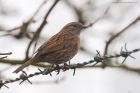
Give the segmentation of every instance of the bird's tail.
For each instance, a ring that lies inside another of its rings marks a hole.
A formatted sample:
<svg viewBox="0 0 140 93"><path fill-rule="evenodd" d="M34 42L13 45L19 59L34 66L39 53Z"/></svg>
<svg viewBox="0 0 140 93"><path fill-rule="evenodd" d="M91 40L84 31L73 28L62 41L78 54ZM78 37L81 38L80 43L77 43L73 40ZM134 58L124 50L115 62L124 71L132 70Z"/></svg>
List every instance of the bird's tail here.
<svg viewBox="0 0 140 93"><path fill-rule="evenodd" d="M36 62L36 59L35 61L33 57L33 60L32 58L17 68L13 73L17 73L21 71L26 67Z"/></svg>

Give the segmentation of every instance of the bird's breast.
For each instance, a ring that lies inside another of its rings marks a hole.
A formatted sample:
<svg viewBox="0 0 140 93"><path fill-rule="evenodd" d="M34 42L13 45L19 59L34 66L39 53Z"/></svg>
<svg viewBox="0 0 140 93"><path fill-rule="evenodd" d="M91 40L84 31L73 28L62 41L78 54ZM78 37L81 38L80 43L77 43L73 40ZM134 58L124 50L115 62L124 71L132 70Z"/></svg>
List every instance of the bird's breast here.
<svg viewBox="0 0 140 93"><path fill-rule="evenodd" d="M68 35L64 35L60 37L57 39L55 40L58 40L53 43L51 47L46 47L49 49L45 49L50 52L47 52L42 55L41 55L40 59L41 57L40 61L46 62L54 64L59 64L64 63L68 61L74 57L77 53L79 49L80 44L80 40L78 36L74 36L69 34Z"/></svg>

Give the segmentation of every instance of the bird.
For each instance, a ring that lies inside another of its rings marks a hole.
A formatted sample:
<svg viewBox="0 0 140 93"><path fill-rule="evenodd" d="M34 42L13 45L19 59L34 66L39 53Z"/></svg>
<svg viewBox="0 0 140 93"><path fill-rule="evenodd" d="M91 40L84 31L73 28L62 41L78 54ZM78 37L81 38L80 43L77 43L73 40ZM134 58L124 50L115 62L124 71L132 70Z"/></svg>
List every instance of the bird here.
<svg viewBox="0 0 140 93"><path fill-rule="evenodd" d="M80 47L80 34L83 30L84 29L88 27L79 22L71 22L67 24L58 32L58 33L53 36L48 40L40 46L36 52L36 54L27 61L17 68L14 72L15 73L19 73L17 72L23 71L24 68L30 65L40 62L45 62L55 65L57 65L68 62L69 61L76 55Z"/></svg>

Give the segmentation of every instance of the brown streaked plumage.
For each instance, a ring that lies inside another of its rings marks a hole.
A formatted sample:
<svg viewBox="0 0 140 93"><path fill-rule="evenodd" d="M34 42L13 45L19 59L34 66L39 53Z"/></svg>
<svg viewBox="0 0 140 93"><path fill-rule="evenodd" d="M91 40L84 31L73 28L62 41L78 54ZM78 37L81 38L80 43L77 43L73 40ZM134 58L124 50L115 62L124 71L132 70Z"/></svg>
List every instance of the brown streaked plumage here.
<svg viewBox="0 0 140 93"><path fill-rule="evenodd" d="M53 64L57 64L55 65L59 64L64 63L68 61L74 57L77 53L79 48L80 42L80 38L79 38L81 30L87 27L78 22L72 22L70 23L69 23L65 26L63 27L61 31L52 37L41 46L37 51L36 55L23 64L14 71L14 73L18 73L18 72L23 70L26 67L32 64L40 62L47 62Z"/></svg>

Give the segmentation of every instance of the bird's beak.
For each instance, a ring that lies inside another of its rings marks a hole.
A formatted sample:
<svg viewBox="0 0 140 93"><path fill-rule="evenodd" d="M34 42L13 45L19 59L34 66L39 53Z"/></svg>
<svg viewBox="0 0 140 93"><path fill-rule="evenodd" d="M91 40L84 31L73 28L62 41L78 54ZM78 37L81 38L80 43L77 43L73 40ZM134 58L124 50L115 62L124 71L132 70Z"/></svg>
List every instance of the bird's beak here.
<svg viewBox="0 0 140 93"><path fill-rule="evenodd" d="M83 26L83 30L84 29L88 28L92 26L92 24L88 24L90 25Z"/></svg>
<svg viewBox="0 0 140 93"><path fill-rule="evenodd" d="M89 28L87 26L83 26L83 29Z"/></svg>

